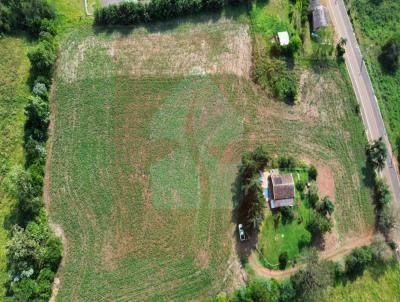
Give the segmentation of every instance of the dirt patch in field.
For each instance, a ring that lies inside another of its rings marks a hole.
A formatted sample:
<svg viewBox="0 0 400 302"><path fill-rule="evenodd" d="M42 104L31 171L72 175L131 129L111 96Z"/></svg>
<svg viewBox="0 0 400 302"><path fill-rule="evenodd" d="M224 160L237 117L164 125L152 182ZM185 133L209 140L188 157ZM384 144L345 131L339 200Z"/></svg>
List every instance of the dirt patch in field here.
<svg viewBox="0 0 400 302"><path fill-rule="evenodd" d="M208 252L206 250L202 249L200 249L197 254L196 261L197 259L197 263L200 267L204 269L205 268L208 266L209 260Z"/></svg>
<svg viewBox="0 0 400 302"><path fill-rule="evenodd" d="M224 73L237 75L246 78L250 78L251 58L251 42L248 32L248 27L233 25L230 21L225 20L210 24L207 29L204 25L195 26L188 32L184 30L175 32L153 33L142 33L116 39L107 45L107 53L119 67L117 74L128 74L134 77L144 76L206 74Z"/></svg>
<svg viewBox="0 0 400 302"><path fill-rule="evenodd" d="M331 169L328 165L317 164L317 168L318 174L317 179L317 183L319 190L321 199L322 197L328 196L331 200L336 201L335 184L333 174Z"/></svg>

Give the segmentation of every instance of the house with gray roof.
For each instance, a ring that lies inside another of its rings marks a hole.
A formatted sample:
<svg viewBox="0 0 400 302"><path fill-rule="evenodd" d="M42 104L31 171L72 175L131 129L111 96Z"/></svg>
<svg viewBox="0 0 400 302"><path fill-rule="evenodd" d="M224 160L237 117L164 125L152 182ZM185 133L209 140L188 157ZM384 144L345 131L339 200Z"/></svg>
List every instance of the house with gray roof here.
<svg viewBox="0 0 400 302"><path fill-rule="evenodd" d="M326 7L322 5L321 5L319 0L312 0L310 3L309 10L310 15L311 13L312 24L312 28L314 32L318 30L319 28L328 26L330 21L329 19L329 15Z"/></svg>

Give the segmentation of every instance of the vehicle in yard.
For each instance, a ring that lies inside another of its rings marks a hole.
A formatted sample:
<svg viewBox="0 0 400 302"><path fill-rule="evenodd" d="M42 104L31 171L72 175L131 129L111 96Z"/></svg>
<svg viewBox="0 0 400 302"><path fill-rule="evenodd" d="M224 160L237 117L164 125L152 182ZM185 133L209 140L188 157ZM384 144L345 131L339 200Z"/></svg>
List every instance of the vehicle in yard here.
<svg viewBox="0 0 400 302"><path fill-rule="evenodd" d="M240 241L242 241L246 240L246 238L243 226L244 225L240 224L238 225L238 229Z"/></svg>

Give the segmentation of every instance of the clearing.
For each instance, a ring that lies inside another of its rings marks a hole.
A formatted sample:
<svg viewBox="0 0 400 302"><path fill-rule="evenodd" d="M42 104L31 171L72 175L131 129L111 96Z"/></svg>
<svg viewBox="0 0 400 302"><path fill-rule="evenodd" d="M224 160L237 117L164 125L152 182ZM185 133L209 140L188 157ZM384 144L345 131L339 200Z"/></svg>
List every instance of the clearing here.
<svg viewBox="0 0 400 302"><path fill-rule="evenodd" d="M118 301L205 300L241 281L232 247L236 239L232 219L232 211L235 200L237 168L243 152L262 142L275 154L284 154L307 158L314 163L329 166L334 177L336 201L336 225L341 238L373 228L374 216L367 180L361 172L365 167L364 145L366 141L361 120L355 111L355 99L344 70L331 68L320 74L304 67L301 105L292 107L271 99L249 80L251 44L247 26L231 20L204 15L194 21L181 20L132 29L103 31L84 26L64 34L51 101L54 114L51 157L48 166L49 210L51 221L63 227L68 243L63 267L59 275L61 283L57 298L61 301Z"/></svg>

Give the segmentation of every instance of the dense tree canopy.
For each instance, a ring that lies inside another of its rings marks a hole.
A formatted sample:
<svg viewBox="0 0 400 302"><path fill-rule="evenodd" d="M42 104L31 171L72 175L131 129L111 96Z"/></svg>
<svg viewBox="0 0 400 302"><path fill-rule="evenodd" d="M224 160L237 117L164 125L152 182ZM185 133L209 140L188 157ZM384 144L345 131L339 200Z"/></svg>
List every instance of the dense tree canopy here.
<svg viewBox="0 0 400 302"><path fill-rule="evenodd" d="M373 167L380 171L384 168L386 159L387 157L387 149L382 137L377 140L376 140L369 145L367 147L367 152L368 158L371 163Z"/></svg>
<svg viewBox="0 0 400 302"><path fill-rule="evenodd" d="M394 36L388 40L382 48L381 55L380 53L379 59L382 65L390 71L395 71L400 65L400 33Z"/></svg>

